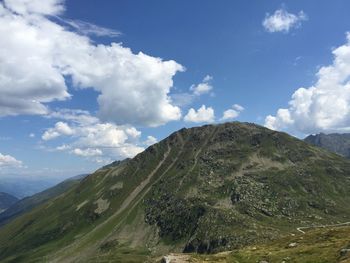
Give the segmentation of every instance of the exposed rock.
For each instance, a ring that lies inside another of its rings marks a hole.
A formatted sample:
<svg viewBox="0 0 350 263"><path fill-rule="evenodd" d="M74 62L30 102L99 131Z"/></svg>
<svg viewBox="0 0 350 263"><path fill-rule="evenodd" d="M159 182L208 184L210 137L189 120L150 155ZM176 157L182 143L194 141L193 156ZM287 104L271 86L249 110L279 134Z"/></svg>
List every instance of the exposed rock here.
<svg viewBox="0 0 350 263"><path fill-rule="evenodd" d="M190 256L181 254L170 254L168 255L163 257L161 261L161 263L186 263L190 262Z"/></svg>
<svg viewBox="0 0 350 263"><path fill-rule="evenodd" d="M297 246L297 243L295 242L291 243L287 246L290 248L293 248Z"/></svg>
<svg viewBox="0 0 350 263"><path fill-rule="evenodd" d="M84 200L83 202L77 205L76 211L80 210L82 207L88 203L88 200Z"/></svg>
<svg viewBox="0 0 350 263"><path fill-rule="evenodd" d="M123 182L117 182L117 183L113 185L110 189L111 190L119 190L123 188Z"/></svg>
<svg viewBox="0 0 350 263"><path fill-rule="evenodd" d="M108 200L106 199L99 198L98 200L93 203L98 205L97 206L97 207L94 212L98 214L102 214L104 212L109 208L109 204L110 204Z"/></svg>
<svg viewBox="0 0 350 263"><path fill-rule="evenodd" d="M341 248L340 255L342 257L350 256L350 248L343 248L342 250Z"/></svg>
<svg viewBox="0 0 350 263"><path fill-rule="evenodd" d="M341 134L336 133L330 134L319 133L321 134L311 135L310 135L303 140L309 143L323 148L336 153L344 156L345 157L350 158L350 135L349 133Z"/></svg>

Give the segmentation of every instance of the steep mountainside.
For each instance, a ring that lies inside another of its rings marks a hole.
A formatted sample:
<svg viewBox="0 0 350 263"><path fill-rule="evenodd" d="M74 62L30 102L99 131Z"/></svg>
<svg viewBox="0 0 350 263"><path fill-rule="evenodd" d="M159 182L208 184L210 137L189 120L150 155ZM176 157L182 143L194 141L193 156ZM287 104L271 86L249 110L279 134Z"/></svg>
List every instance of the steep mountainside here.
<svg viewBox="0 0 350 263"><path fill-rule="evenodd" d="M19 200L15 197L9 194L2 192L0 192L0 213L5 210L13 204Z"/></svg>
<svg viewBox="0 0 350 263"><path fill-rule="evenodd" d="M310 135L303 140L306 142L315 145L344 156L348 158L350 158L350 134L325 134L322 133L314 135Z"/></svg>
<svg viewBox="0 0 350 263"><path fill-rule="evenodd" d="M56 197L65 192L72 187L78 184L86 175L79 175L68 179L62 182L55 186L29 197L19 200L16 197L16 202L12 203L4 212L0 213L0 226L10 221L24 213L29 211L35 207L43 203L52 198Z"/></svg>
<svg viewBox="0 0 350 263"><path fill-rule="evenodd" d="M340 156L308 144L284 133L269 130L254 124L242 123L227 123L180 130L131 159L100 169L67 192L26 213L0 229L0 261L5 262L144 262L147 258L171 252L189 252L210 253L237 248L247 245L275 239L294 231L297 227L350 221L350 161Z"/></svg>

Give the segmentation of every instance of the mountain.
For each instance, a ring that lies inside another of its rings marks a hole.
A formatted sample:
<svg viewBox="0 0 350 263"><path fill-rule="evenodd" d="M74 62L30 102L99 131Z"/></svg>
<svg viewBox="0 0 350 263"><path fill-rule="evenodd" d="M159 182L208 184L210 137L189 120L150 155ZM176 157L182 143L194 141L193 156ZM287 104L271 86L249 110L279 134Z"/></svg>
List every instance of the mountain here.
<svg viewBox="0 0 350 263"><path fill-rule="evenodd" d="M314 135L310 135L303 140L306 142L315 145L336 153L342 155L347 158L350 158L350 134L337 134L339 133L327 134L321 133Z"/></svg>
<svg viewBox="0 0 350 263"><path fill-rule="evenodd" d="M0 192L0 214L1 216L1 212L7 209L13 204L19 200L15 197L9 194L2 192Z"/></svg>
<svg viewBox="0 0 350 263"><path fill-rule="evenodd" d="M29 197L19 200L16 197L16 201L11 203L8 207L6 211L0 213L0 226L10 221L24 213L29 211L35 207L47 201L52 198L56 197L63 193L67 191L72 187L79 183L87 175L80 175L67 179L60 183L55 186ZM1 199L1 194L0 197Z"/></svg>
<svg viewBox="0 0 350 263"><path fill-rule="evenodd" d="M11 174L5 175L1 174L0 177L0 192L8 193L20 199L35 194L55 185L61 181L59 178L34 178L30 176Z"/></svg>
<svg viewBox="0 0 350 263"><path fill-rule="evenodd" d="M214 253L279 239L296 231L299 226L322 225L350 221L350 161L338 155L306 143L287 134L270 130L254 124L235 122L180 130L131 159L120 162L113 166L97 170L68 191L15 219L0 229L0 262L144 262L169 252Z"/></svg>

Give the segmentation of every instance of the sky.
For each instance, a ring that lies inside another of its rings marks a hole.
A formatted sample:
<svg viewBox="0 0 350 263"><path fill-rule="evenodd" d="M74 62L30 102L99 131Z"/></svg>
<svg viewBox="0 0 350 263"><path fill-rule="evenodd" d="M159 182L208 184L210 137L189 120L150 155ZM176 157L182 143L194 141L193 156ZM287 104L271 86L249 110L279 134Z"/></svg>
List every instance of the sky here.
<svg viewBox="0 0 350 263"><path fill-rule="evenodd" d="M348 13L350 2L345 0L327 1L275 1L185 0L175 1L153 0L146 1L124 0L116 1L74 0L2 0L0 4L0 176L14 175L62 179L82 173L89 173L112 161L132 157L180 128L230 121L252 122L302 138L313 133L350 132L350 19Z"/></svg>

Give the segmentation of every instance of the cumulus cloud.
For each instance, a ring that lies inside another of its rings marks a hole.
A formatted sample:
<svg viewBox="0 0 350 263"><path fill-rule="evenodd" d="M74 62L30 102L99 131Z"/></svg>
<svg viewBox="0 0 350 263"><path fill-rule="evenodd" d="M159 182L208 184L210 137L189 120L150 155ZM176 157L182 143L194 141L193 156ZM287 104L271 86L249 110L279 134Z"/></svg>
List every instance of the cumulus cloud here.
<svg viewBox="0 0 350 263"><path fill-rule="evenodd" d="M83 125L93 124L99 122L98 118L95 118L97 117L91 115L88 111L77 109L59 109L55 111L51 111L49 114L45 116L46 118L55 119L59 119L71 122L77 124L85 124Z"/></svg>
<svg viewBox="0 0 350 263"><path fill-rule="evenodd" d="M214 122L215 118L214 111L212 107L207 107L204 105L203 105L196 111L195 109L191 108L188 112L186 116L184 117L184 121L189 122L199 123L208 122Z"/></svg>
<svg viewBox="0 0 350 263"><path fill-rule="evenodd" d="M76 155L85 157L89 157L100 156L102 155L102 151L99 149L91 149L89 148L85 149L75 148L72 152Z"/></svg>
<svg viewBox="0 0 350 263"><path fill-rule="evenodd" d="M240 114L244 109L245 108L238 104L234 104L231 109L228 109L223 112L223 115L221 119L220 120L224 121L231 120L238 117Z"/></svg>
<svg viewBox="0 0 350 263"><path fill-rule="evenodd" d="M301 26L301 22L307 20L307 18L306 14L302 11L301 11L297 14L288 13L284 8L275 11L272 15L268 13L266 14L265 18L262 23L264 27L267 31L272 33L275 32L283 32L288 33L291 28L296 28Z"/></svg>
<svg viewBox="0 0 350 263"><path fill-rule="evenodd" d="M28 15L29 14L55 15L57 15L63 12L64 10L64 0L44 0L46 1L38 0L4 0L5 6L12 11L18 14Z"/></svg>
<svg viewBox="0 0 350 263"><path fill-rule="evenodd" d="M62 119L51 128L49 128L42 134L42 139L47 142L50 141L54 142L54 139L60 137L65 143L55 147L55 150L70 153L78 156L90 158L98 162L105 160L113 160L133 157L144 150L145 143L140 142L141 132L134 127L129 125L118 125L107 122L103 123L97 118L82 110L62 109L58 111L49 113L50 118ZM146 142L156 141L155 137L149 136Z"/></svg>
<svg viewBox="0 0 350 263"><path fill-rule="evenodd" d="M152 136L148 136L146 141L143 143L147 146L149 146L154 144L157 143L157 139L156 138Z"/></svg>
<svg viewBox="0 0 350 263"><path fill-rule="evenodd" d="M302 87L298 89L294 92L287 108L279 109L274 116L270 115L265 118L265 126L272 129L279 130L286 130L300 132L306 134L321 132L335 132L350 131L350 38L350 34L347 34L347 42L332 51L334 57L332 65L324 66L319 69L316 75L317 80L314 85L306 88Z"/></svg>
<svg viewBox="0 0 350 263"><path fill-rule="evenodd" d="M69 135L67 136L74 134L74 130L69 127L67 123L61 122L57 122L54 128L51 128L46 131L45 132L42 136L42 139L46 141L54 139L62 135Z"/></svg>
<svg viewBox="0 0 350 263"><path fill-rule="evenodd" d="M65 78L70 77L73 81L74 86L82 89L87 88L93 88L99 93L98 100L99 108L98 115L101 120L118 124L131 124L157 126L181 118L180 108L172 103L169 93L173 85L173 76L180 71L184 71L184 67L173 60L165 61L160 58L150 56L140 52L136 54L129 49L115 42L109 45L95 44L87 35L88 31L93 32L95 28L90 25L79 23L69 23L77 30L70 30L65 26L50 20L50 16L57 15L63 12L64 8L63 1L55 0L42 1L38 0L6 0L4 3L0 2L0 89L1 93L0 104L0 116L24 114L49 114L48 103L58 100L66 100L70 98ZM84 32L79 34L79 30Z"/></svg>
<svg viewBox="0 0 350 263"><path fill-rule="evenodd" d="M171 95L171 99L172 99L174 105L181 107L185 107L191 104L202 95L210 93L213 95L212 91L213 89L212 83L213 77L207 74L199 84L194 84L189 88L189 92L176 93Z"/></svg>
<svg viewBox="0 0 350 263"><path fill-rule="evenodd" d="M211 82L213 79L213 77L209 75L206 75L201 83L197 85L193 85L190 87L190 91L192 91L194 95L198 96L209 93L213 88L212 84L211 86Z"/></svg>
<svg viewBox="0 0 350 263"><path fill-rule="evenodd" d="M20 167L22 166L22 162L13 157L14 156L8 155L3 155L1 152L0 155L0 168L5 167Z"/></svg>

